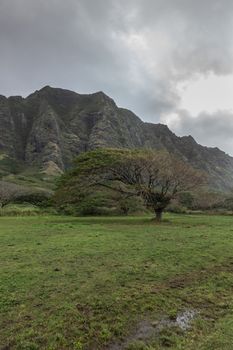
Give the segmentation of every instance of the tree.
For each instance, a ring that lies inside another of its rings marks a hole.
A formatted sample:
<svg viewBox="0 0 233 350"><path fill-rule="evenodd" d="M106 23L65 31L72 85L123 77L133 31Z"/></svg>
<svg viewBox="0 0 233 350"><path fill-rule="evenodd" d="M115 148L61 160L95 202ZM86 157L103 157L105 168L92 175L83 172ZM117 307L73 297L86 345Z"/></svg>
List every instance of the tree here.
<svg viewBox="0 0 233 350"><path fill-rule="evenodd" d="M199 190L198 190L193 193L193 202L191 208L195 210L208 210L215 209L221 207L223 207L224 195L223 193L210 191L209 191L205 189L201 191Z"/></svg>
<svg viewBox="0 0 233 350"><path fill-rule="evenodd" d="M203 182L204 174L194 169L188 164L164 151L140 150L106 149L98 149L98 150L87 152L82 154L77 158L74 169L62 178L61 185L69 189L69 184L74 183L78 189L82 188L86 190L95 187L100 188L100 187L121 193L128 196L140 196L143 200L146 206L150 208L154 211L156 220L161 221L163 212L170 202L178 193L190 190L198 186Z"/></svg>

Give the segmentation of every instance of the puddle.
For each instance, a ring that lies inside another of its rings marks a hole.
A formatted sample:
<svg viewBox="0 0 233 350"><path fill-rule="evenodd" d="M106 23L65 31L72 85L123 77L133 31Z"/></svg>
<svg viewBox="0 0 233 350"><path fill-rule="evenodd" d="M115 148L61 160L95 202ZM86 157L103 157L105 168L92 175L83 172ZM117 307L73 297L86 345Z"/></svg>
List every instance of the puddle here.
<svg viewBox="0 0 233 350"><path fill-rule="evenodd" d="M131 342L139 340L149 340L155 333L155 327L148 321L143 321L139 323L136 330L134 334L128 337L124 342L120 343L116 343L112 345L107 349L111 350L122 350L126 348Z"/></svg>
<svg viewBox="0 0 233 350"><path fill-rule="evenodd" d="M151 321L145 320L140 322L137 327L135 333L130 336L124 341L121 343L116 343L111 345L107 350L122 350L126 349L128 345L132 342L137 341L146 341L156 336L163 330L167 328L178 327L183 331L187 331L191 326L192 321L194 320L198 313L197 311L193 310L186 310L179 313L174 320L168 318L164 318L159 321Z"/></svg>
<svg viewBox="0 0 233 350"><path fill-rule="evenodd" d="M187 310L182 313L177 315L176 322L177 326L182 330L184 331L190 328L191 327L191 323L193 319L197 316L197 312L193 310Z"/></svg>

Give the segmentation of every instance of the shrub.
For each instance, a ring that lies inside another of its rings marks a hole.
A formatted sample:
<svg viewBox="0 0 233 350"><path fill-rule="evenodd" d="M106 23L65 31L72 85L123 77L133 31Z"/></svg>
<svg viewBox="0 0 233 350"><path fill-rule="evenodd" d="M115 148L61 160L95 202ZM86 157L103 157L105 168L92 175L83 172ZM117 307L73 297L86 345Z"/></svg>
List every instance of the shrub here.
<svg viewBox="0 0 233 350"><path fill-rule="evenodd" d="M49 200L51 195L50 194L50 193L43 191L39 192L32 192L19 194L13 201L13 203L21 204L23 203L27 203L41 207L47 207L50 205L50 201Z"/></svg>
<svg viewBox="0 0 233 350"><path fill-rule="evenodd" d="M58 215L57 211L53 208L44 208L42 209L34 205L28 204L9 204L5 206L6 207L0 209L0 216L28 216L47 215Z"/></svg>
<svg viewBox="0 0 233 350"><path fill-rule="evenodd" d="M17 204L19 205L13 204L9 204L0 210L0 216L26 216L30 215L31 216L38 215L39 211L40 212L39 208L33 205L23 205Z"/></svg>
<svg viewBox="0 0 233 350"><path fill-rule="evenodd" d="M181 214L187 213L187 208L186 208L183 206L177 201L173 201L167 208L167 212Z"/></svg>
<svg viewBox="0 0 233 350"><path fill-rule="evenodd" d="M194 195L190 192L186 191L188 192L182 192L179 194L177 199L181 206L190 209L193 207L194 199Z"/></svg>

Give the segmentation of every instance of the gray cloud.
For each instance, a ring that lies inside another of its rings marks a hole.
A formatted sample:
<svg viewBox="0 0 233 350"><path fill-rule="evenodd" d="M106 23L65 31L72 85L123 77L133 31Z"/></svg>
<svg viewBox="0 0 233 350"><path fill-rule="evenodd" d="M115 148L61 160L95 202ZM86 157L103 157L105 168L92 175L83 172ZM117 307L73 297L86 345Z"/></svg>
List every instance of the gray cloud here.
<svg viewBox="0 0 233 350"><path fill-rule="evenodd" d="M217 147L224 150L228 153L232 155L233 145L233 111L228 111L220 110L213 113L202 112L196 117L191 116L189 112L184 110L179 110L176 118L175 118L170 122L170 126L179 136L187 135L191 132L193 137L201 144L206 145L212 147Z"/></svg>
<svg viewBox="0 0 233 350"><path fill-rule="evenodd" d="M0 64L0 93L8 95L17 94L26 95L46 84L72 89L81 93L102 90L113 97L119 105L132 109L144 119L156 122L164 115L179 108L180 98L177 83L186 79L190 79L198 74L206 74L213 72L218 75L226 75L233 72L233 45L232 38L233 0L117 0L8 0L0 0L0 43L1 47ZM193 131L186 126L189 133Z"/></svg>
<svg viewBox="0 0 233 350"><path fill-rule="evenodd" d="M212 71L218 74L226 74L232 71L232 26L233 4L232 0L194 0L179 0L167 1L159 0L155 1L151 0L146 0L141 3L141 14L142 22L146 23L144 18L150 19L149 26L166 33L173 43L171 45L171 51L174 68L178 74L192 74L196 72L200 72L204 73Z"/></svg>

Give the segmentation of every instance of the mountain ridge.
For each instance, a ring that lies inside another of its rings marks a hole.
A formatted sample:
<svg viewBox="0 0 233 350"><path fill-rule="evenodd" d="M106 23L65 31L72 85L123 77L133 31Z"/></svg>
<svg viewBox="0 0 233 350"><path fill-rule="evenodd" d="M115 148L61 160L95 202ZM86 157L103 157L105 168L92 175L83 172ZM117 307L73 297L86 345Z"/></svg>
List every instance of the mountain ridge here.
<svg viewBox="0 0 233 350"><path fill-rule="evenodd" d="M100 147L165 149L175 154L195 167L208 173L211 187L217 190L228 190L233 188L233 158L216 147L213 148L199 145L191 135L178 137L164 124L156 124L144 122L130 110L118 107L114 100L101 91L91 94L79 94L69 90L47 86L34 92L26 97L16 96L6 97L0 94L0 127L2 131L0 137L0 154L24 165L36 167L46 174L53 175L61 173L72 165L73 160L79 153Z"/></svg>

